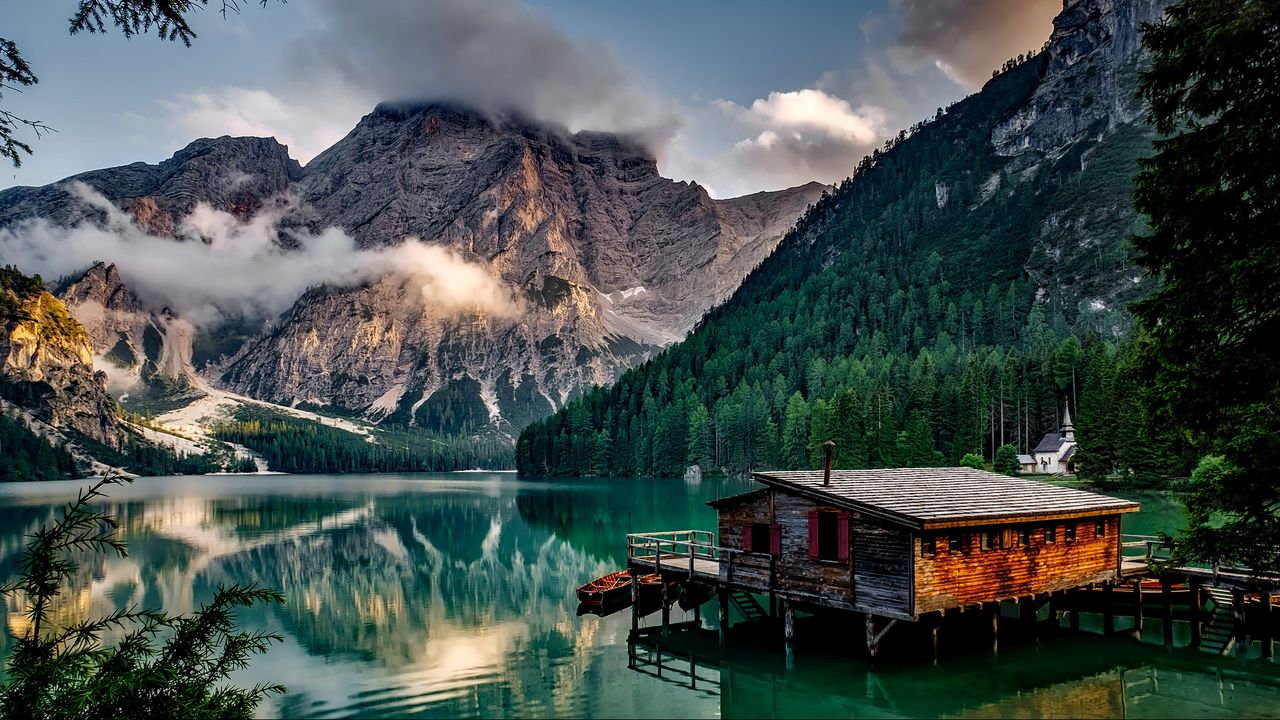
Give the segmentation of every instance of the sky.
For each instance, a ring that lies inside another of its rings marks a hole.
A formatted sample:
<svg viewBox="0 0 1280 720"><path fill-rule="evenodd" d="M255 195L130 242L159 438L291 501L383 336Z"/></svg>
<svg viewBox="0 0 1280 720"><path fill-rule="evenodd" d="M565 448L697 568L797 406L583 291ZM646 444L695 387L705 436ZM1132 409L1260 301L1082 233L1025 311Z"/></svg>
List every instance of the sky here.
<svg viewBox="0 0 1280 720"><path fill-rule="evenodd" d="M242 11L221 17L218 0L192 18L198 37L190 48L149 36L67 35L67 21L76 0L0 0L1 36L16 43L40 81L19 93L5 91L2 109L49 124L56 132L30 139L35 153L18 169L0 166L0 187L47 184L81 171L141 161L160 162L195 138L229 134L275 136L303 164L345 135L380 100L444 98L495 110L513 110L576 131L586 129L629 133L644 139L666 177L699 182L716 198L845 178L863 155L902 129L976 90L1005 59L1040 47L1048 37L1060 0L869 0L764 2L755 0L596 2L561 0L344 0L241 1Z"/></svg>

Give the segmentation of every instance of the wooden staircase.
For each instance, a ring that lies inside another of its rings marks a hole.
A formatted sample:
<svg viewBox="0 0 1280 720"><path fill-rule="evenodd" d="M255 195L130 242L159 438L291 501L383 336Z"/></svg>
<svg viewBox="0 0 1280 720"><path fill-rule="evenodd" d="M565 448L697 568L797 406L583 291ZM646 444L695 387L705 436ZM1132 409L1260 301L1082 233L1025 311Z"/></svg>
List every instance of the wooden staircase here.
<svg viewBox="0 0 1280 720"><path fill-rule="evenodd" d="M737 590L730 593L730 599L733 605L743 617L746 621L757 622L768 618L768 614L765 610L751 593L741 590Z"/></svg>
<svg viewBox="0 0 1280 720"><path fill-rule="evenodd" d="M1204 588L1211 599L1212 612L1202 636L1200 650L1218 655L1228 655L1235 643L1235 619L1233 613L1234 598L1229 590L1221 587L1211 586Z"/></svg>

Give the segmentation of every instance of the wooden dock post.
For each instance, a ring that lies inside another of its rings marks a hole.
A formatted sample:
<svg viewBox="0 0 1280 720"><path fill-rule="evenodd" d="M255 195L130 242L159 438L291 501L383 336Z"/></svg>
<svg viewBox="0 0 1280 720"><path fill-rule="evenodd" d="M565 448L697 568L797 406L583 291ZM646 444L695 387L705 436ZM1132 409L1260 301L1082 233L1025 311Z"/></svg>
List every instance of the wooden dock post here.
<svg viewBox="0 0 1280 720"><path fill-rule="evenodd" d="M790 671L794 670L794 649L793 642L795 634L795 614L793 605L790 599L783 598L783 625L784 633L786 669Z"/></svg>
<svg viewBox="0 0 1280 720"><path fill-rule="evenodd" d="M1070 599L1070 617L1069 624L1070 630L1074 632L1079 631L1080 627L1080 599L1078 590L1073 590L1068 592L1068 596Z"/></svg>
<svg viewBox="0 0 1280 720"><path fill-rule="evenodd" d="M670 619L670 609L668 591L668 584L665 577L661 577L661 634L665 636L669 635Z"/></svg>
<svg viewBox="0 0 1280 720"><path fill-rule="evenodd" d="M999 623L1001 602L990 602L987 611L990 616L991 621L992 641L992 653L998 653Z"/></svg>
<svg viewBox="0 0 1280 720"><path fill-rule="evenodd" d="M719 609L719 642L723 644L730 626L729 609L729 592L726 586L722 586L718 589Z"/></svg>
<svg viewBox="0 0 1280 720"><path fill-rule="evenodd" d="M1233 634L1237 641L1244 645L1246 637L1246 620L1245 591L1241 588L1233 588L1232 592L1233 598Z"/></svg>
<svg viewBox="0 0 1280 720"><path fill-rule="evenodd" d="M638 634L639 626L639 607L638 584L633 578L630 590L631 597L632 631L633 638Z"/></svg>
<svg viewBox="0 0 1280 720"><path fill-rule="evenodd" d="M1038 610L1035 596L1033 595L1018 599L1019 611L1019 618L1024 627L1034 632L1035 627L1038 616Z"/></svg>
<svg viewBox="0 0 1280 720"><path fill-rule="evenodd" d="M1133 602L1134 631L1136 638L1140 640L1142 636L1144 622L1143 609L1142 584L1141 578L1132 580Z"/></svg>
<svg viewBox="0 0 1280 720"><path fill-rule="evenodd" d="M866 641L869 657L873 660L878 656L878 639L875 624L874 616L870 613L865 613L866 633Z"/></svg>
<svg viewBox="0 0 1280 720"><path fill-rule="evenodd" d="M1168 648L1172 648L1173 644L1173 611L1171 589L1171 581L1167 576L1161 578L1162 620L1164 645Z"/></svg>
<svg viewBox="0 0 1280 720"><path fill-rule="evenodd" d="M943 620L943 613L939 612L929 617L928 624L931 648L932 665L938 665L939 659L939 644L940 630Z"/></svg>
<svg viewBox="0 0 1280 720"><path fill-rule="evenodd" d="M1271 587L1263 587L1260 595L1261 609L1261 630L1260 635L1261 657L1268 659L1273 656L1273 628Z"/></svg>
<svg viewBox="0 0 1280 720"><path fill-rule="evenodd" d="M1114 633L1114 614L1112 593L1113 589L1112 584L1108 582L1103 587L1103 615L1104 627L1103 631L1105 635L1110 635Z"/></svg>
<svg viewBox="0 0 1280 720"><path fill-rule="evenodd" d="M1202 607L1202 598L1201 581L1197 578L1189 578L1188 583L1190 591L1190 599L1191 647L1200 648L1202 637L1202 627L1201 623Z"/></svg>

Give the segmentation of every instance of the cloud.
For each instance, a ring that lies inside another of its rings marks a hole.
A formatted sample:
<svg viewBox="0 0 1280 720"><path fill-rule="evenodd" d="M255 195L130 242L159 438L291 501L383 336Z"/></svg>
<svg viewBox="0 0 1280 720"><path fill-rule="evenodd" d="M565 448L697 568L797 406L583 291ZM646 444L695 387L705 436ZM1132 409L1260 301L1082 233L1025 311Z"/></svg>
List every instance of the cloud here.
<svg viewBox="0 0 1280 720"><path fill-rule="evenodd" d="M723 192L749 192L765 187L773 189L788 187L816 180L829 184L847 177L860 158L876 146L889 130L886 114L880 107L865 104L855 108L850 102L820 89L811 88L792 91L775 91L744 106L723 99L712 103L746 137L736 142L720 160L712 174L716 176L715 188Z"/></svg>
<svg viewBox="0 0 1280 720"><path fill-rule="evenodd" d="M1049 36L1052 19L1062 9L1059 0L894 0L893 6L901 19L901 33L892 54L895 64L904 71L917 72L923 67L934 66L958 84L970 90L979 88L1005 60L1030 50L1038 50Z"/></svg>
<svg viewBox="0 0 1280 720"><path fill-rule="evenodd" d="M197 325L209 325L229 316L271 318L287 309L306 288L320 284L350 287L391 277L399 280L436 314L484 313L500 317L514 317L520 312L509 288L480 264L465 259L451 250L409 237L392 246L362 250L342 231L333 227L315 234L279 226L289 204L266 210L245 222L201 203L178 227L178 239L150 234L108 200L81 182L68 183L67 192L102 212L103 221L69 227L55 226L40 218L0 231L0 260L51 278L75 273L99 261L115 263L126 281L143 300L171 307ZM277 240L283 235L293 247L284 248Z"/></svg>
<svg viewBox="0 0 1280 720"><path fill-rule="evenodd" d="M166 116L166 125L177 142L185 143L197 137L238 136L271 136L289 147L291 157L305 163L344 136L359 116L371 108L367 102L355 102L352 97L329 94L316 95L311 98L295 97L288 101L266 90L231 86L187 92L159 103Z"/></svg>
<svg viewBox="0 0 1280 720"><path fill-rule="evenodd" d="M512 111L574 131L585 129L633 134L656 149L668 141L682 122L677 105L624 68L608 47L569 37L517 0L383 0L375 5L344 0L321 0L305 9L317 26L286 48L282 73L266 89L231 85L182 93L159 103L173 141L185 143L194 137L230 135L273 136L290 147L292 157L305 163L345 135L359 118L381 101L441 99L464 103L493 112Z"/></svg>
<svg viewBox="0 0 1280 720"><path fill-rule="evenodd" d="M375 8L346 0L320 0L321 31L291 49L293 72L343 80L348 87L377 96L377 100L454 99L492 110L517 110L539 119L560 123L570 128L645 133L668 129L675 120L672 104L628 71L604 45L572 39L517 0L382 0Z"/></svg>

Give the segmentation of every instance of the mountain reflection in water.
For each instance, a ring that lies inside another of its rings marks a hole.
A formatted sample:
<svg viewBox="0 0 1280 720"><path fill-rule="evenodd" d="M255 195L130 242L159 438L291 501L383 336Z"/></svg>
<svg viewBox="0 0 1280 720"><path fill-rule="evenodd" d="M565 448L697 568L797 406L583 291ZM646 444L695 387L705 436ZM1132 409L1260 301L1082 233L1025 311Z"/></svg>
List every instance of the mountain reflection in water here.
<svg viewBox="0 0 1280 720"><path fill-rule="evenodd" d="M131 555L86 562L79 582L57 613L65 620L131 603L189 613L221 583L259 583L285 592L286 607L251 611L244 624L280 632L287 639L236 678L246 684L267 680L286 684L289 693L262 706L266 716L484 716L749 717L753 716L1090 715L1143 717L1163 715L1274 715L1280 703L1273 674L1230 667L1230 676L1193 656L1174 667L1130 640L1069 638L933 668L888 669L872 674L857 656L801 655L798 672L781 670L779 653L767 643L732 646L736 665L703 667L723 687L686 688L635 669L636 647L628 648L629 611L604 618L576 615L575 586L623 565L626 532L681 528L714 528L714 516L704 502L751 487L743 481L584 481L530 484L502 474L422 475L149 478L113 491L108 506L120 521ZM0 563L9 575L27 535L75 493L78 482L0 486ZM1169 672L1182 687L1196 687L1194 705L1154 692L1142 703L1132 699L1142 681L1155 685ZM9 632L22 630L22 608L10 600L3 617ZM1128 648L1113 662L1095 649Z"/></svg>

